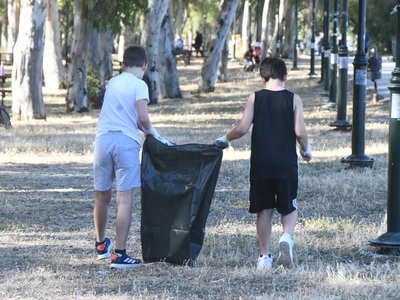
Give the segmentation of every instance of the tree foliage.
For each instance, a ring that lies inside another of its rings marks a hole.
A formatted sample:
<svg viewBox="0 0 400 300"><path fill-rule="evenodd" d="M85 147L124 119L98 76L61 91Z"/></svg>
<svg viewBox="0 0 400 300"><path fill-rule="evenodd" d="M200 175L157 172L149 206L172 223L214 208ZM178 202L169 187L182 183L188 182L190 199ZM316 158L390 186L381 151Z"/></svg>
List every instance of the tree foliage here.
<svg viewBox="0 0 400 300"><path fill-rule="evenodd" d="M371 37L370 45L376 45L378 48L379 54L387 54L391 53L391 39L392 35L396 35L396 26L397 18L396 14L390 15L390 13L397 4L398 0L387 0L383 1L379 0L370 0L366 2L366 31ZM358 0L349 0L349 25L350 23L349 30L355 36L357 35L358 25Z"/></svg>
<svg viewBox="0 0 400 300"><path fill-rule="evenodd" d="M109 28L115 33L119 33L121 29L121 24L131 25L135 18L135 14L138 12L144 12L147 7L147 1L143 0L138 1L124 0L115 0L111 1L107 0L94 0L95 4L92 11L91 15L91 19L94 27L98 29L99 31L103 31Z"/></svg>

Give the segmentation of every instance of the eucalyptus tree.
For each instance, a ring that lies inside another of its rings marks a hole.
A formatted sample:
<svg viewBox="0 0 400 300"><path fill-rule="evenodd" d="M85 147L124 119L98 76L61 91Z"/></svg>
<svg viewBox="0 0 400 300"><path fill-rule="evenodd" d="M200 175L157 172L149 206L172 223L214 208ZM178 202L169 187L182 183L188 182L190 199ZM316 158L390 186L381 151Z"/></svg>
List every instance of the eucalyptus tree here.
<svg viewBox="0 0 400 300"><path fill-rule="evenodd" d="M43 100L42 86L43 70L43 59L47 5L47 0L21 0L21 6L20 23L18 37L14 49L14 57L12 72L12 111L14 119L30 120L33 119L46 119L46 112Z"/></svg>
<svg viewBox="0 0 400 300"><path fill-rule="evenodd" d="M0 48L4 48L8 45L6 45L7 38L6 34L7 28L7 10L6 12L7 1L5 0L0 0Z"/></svg>
<svg viewBox="0 0 400 300"><path fill-rule="evenodd" d="M249 44L251 44L251 19L250 6L250 2L249 0L245 0L244 3L243 9L241 37L242 43L242 52L245 53L249 48Z"/></svg>
<svg viewBox="0 0 400 300"><path fill-rule="evenodd" d="M89 38L93 27L103 32L109 29L113 32L118 32L121 28L121 24L129 24L138 10L143 9L144 0L133 2L129 0L117 0L113 1L101 0L74 0L74 22L70 55L70 63L68 69L67 91L66 104L67 112L75 110L82 112L87 111L89 107L87 99L87 77L88 57L87 52L90 51L89 46Z"/></svg>
<svg viewBox="0 0 400 300"><path fill-rule="evenodd" d="M295 29L296 29L295 24L295 8L294 1L285 0L284 4L283 13L283 18L284 22L281 26L286 29L282 33L282 52L281 54L283 58L293 58L294 51Z"/></svg>
<svg viewBox="0 0 400 300"><path fill-rule="evenodd" d="M53 89L66 88L66 71L63 64L62 59L61 51L60 30L59 13L58 0L48 0L48 4L46 24L46 32L44 50L44 55L46 58L46 63L43 64L43 70L45 82L45 87Z"/></svg>
<svg viewBox="0 0 400 300"><path fill-rule="evenodd" d="M228 37L231 24L237 8L238 0L224 0L222 4L219 17L216 21L212 32L210 45L209 46L208 56L205 61L202 68L201 73L201 77L199 83L199 90L205 92L211 92L215 90L215 84L218 74L218 66L220 61L222 49L223 49L227 37Z"/></svg>
<svg viewBox="0 0 400 300"><path fill-rule="evenodd" d="M7 22L8 20L7 29L7 53L13 53L13 50L17 39L19 26L20 8L20 4L21 6L20 0L8 0L7 3ZM6 59L10 61L13 59L10 57Z"/></svg>
<svg viewBox="0 0 400 300"><path fill-rule="evenodd" d="M264 0L263 10L262 12L261 33L261 41L262 49L264 49L263 54L264 58L266 56L270 47L269 45L270 41L269 38L270 32L271 14L272 16L271 9L271 2L273 1L268 0Z"/></svg>
<svg viewBox="0 0 400 300"><path fill-rule="evenodd" d="M144 26L141 38L141 43L146 49L148 57L148 66L146 72L149 79L149 88L152 90L150 102L157 103L158 96L159 92L159 54L158 54L160 31L163 20L167 12L168 8L168 0L148 0L148 7L144 15L145 20L144 22Z"/></svg>
<svg viewBox="0 0 400 300"><path fill-rule="evenodd" d="M87 96L87 54L92 23L90 21L90 11L92 8L88 0L74 0L74 15L73 36L70 54L70 63L68 67L66 106L67 113L76 110L80 112L88 111L89 108Z"/></svg>
<svg viewBox="0 0 400 300"><path fill-rule="evenodd" d="M159 49L158 51L160 72L159 73L159 82L160 90L162 97L175 99L176 98L182 98L182 95L179 84L179 77L177 72L176 61L173 55L173 43L174 39L173 26L172 21L169 15L165 15L165 16L161 25L161 29L159 39Z"/></svg>

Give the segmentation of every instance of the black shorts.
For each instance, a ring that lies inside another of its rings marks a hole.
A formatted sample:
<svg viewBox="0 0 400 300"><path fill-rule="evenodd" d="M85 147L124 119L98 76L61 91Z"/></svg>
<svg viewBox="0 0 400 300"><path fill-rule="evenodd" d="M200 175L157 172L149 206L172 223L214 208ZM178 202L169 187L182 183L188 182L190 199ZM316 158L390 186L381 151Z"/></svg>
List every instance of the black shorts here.
<svg viewBox="0 0 400 300"><path fill-rule="evenodd" d="M276 209L280 214L285 215L289 214L297 209L297 200L298 180L250 180L250 204L249 213L258 213L265 209Z"/></svg>

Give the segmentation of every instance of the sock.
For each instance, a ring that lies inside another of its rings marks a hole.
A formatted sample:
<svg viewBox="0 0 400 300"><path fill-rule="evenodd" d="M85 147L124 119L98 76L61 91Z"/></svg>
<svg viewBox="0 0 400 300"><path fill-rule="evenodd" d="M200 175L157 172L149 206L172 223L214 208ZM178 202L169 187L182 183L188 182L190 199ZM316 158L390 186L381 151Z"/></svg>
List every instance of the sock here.
<svg viewBox="0 0 400 300"><path fill-rule="evenodd" d="M115 253L123 255L127 254L126 253L126 249L123 250L115 249Z"/></svg>
<svg viewBox="0 0 400 300"><path fill-rule="evenodd" d="M105 244L105 239L101 242L97 242L96 240L96 246L102 245Z"/></svg>

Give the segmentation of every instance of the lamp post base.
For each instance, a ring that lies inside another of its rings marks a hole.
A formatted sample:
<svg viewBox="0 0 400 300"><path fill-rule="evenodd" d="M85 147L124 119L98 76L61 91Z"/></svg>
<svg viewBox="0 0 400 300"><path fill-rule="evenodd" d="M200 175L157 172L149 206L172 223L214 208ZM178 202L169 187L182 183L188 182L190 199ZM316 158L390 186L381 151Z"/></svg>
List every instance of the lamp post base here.
<svg viewBox="0 0 400 300"><path fill-rule="evenodd" d="M372 246L380 248L382 252L388 253L394 255L399 255L400 245L400 233L398 232L386 232L380 236L376 239L370 239L369 241Z"/></svg>
<svg viewBox="0 0 400 300"><path fill-rule="evenodd" d="M338 130L348 131L351 130L352 126L352 124L346 120L338 120L334 122L329 124L329 126L334 127Z"/></svg>
<svg viewBox="0 0 400 300"><path fill-rule="evenodd" d="M346 158L342 158L340 162L342 163L346 163L350 164L351 167L368 167L372 168L373 167L374 159L362 154L353 154L355 155L351 155Z"/></svg>

